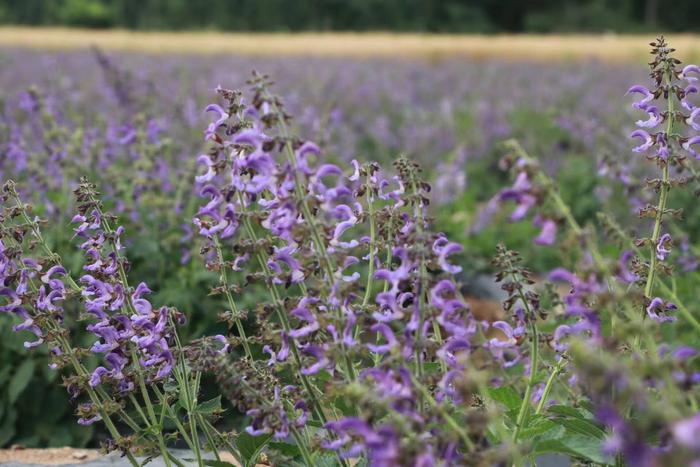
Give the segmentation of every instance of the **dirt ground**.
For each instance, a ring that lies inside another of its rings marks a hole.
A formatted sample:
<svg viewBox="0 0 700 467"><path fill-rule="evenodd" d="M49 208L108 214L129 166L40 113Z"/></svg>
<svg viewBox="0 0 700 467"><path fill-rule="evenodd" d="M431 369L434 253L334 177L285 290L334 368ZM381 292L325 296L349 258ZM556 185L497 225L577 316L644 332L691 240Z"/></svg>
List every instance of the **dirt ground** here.
<svg viewBox="0 0 700 467"><path fill-rule="evenodd" d="M90 449L79 449L67 447L40 449L27 449L15 447L13 448L0 450L0 465L8 462L27 464L58 465L73 465L95 461L105 456L98 450ZM219 454L223 461L238 465L229 453L225 452ZM125 460L122 464L126 465L128 464ZM268 467L261 464L260 467ZM118 463L114 466L122 465Z"/></svg>
<svg viewBox="0 0 700 467"><path fill-rule="evenodd" d="M66 447L61 448L33 449L12 448L0 450L0 463L11 462L32 463L37 464L54 465L73 464L95 460L102 456L98 450L78 449Z"/></svg>

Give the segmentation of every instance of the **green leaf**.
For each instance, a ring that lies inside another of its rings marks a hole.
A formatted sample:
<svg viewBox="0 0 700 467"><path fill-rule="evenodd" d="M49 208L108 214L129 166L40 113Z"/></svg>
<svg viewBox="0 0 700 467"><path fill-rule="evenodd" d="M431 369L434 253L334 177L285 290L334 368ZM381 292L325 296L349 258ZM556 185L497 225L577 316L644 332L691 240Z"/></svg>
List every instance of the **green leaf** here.
<svg viewBox="0 0 700 467"><path fill-rule="evenodd" d="M490 397L497 402L501 403L505 406L507 410L512 410L519 409L521 402L521 398L517 391L509 386L506 386L498 388L489 388L488 391Z"/></svg>
<svg viewBox="0 0 700 467"><path fill-rule="evenodd" d="M605 431L596 424L590 419L586 418L580 411L574 408L566 406L557 405L549 408L548 413L556 416L549 417L552 421L564 427L568 430L581 435L599 439L603 439L606 435Z"/></svg>
<svg viewBox="0 0 700 467"><path fill-rule="evenodd" d="M612 458L602 455L602 441L583 436L573 435L571 436L567 436L561 439L561 442L579 456L599 464L607 464L612 462Z"/></svg>
<svg viewBox="0 0 700 467"><path fill-rule="evenodd" d="M35 365L34 360L30 359L25 359L15 372L8 386L8 398L10 403L14 403L22 392L24 391L31 379L33 374Z"/></svg>
<svg viewBox="0 0 700 467"><path fill-rule="evenodd" d="M252 436L245 432L241 432L238 437L236 443L244 463L245 467L254 466L260 453L270 440L272 435Z"/></svg>
<svg viewBox="0 0 700 467"><path fill-rule="evenodd" d="M268 444L270 449L273 449L286 456L294 458L299 457L301 454L299 448L295 445L287 443L279 442L272 442Z"/></svg>
<svg viewBox="0 0 700 467"><path fill-rule="evenodd" d="M519 439L530 439L543 434L557 427L557 424L552 421L541 415L537 415L532 417L529 421L526 427L521 431Z"/></svg>
<svg viewBox="0 0 700 467"><path fill-rule="evenodd" d="M606 437L605 431L590 421L584 419L558 418L554 418L553 421L560 425L564 426L567 430L587 437L596 438L600 440Z"/></svg>
<svg viewBox="0 0 700 467"><path fill-rule="evenodd" d="M222 412L221 401L221 395L216 397L198 405L195 411L201 414L211 414L218 413Z"/></svg>
<svg viewBox="0 0 700 467"><path fill-rule="evenodd" d="M235 465L231 463L223 461L213 460L204 460L204 465L211 467L235 467Z"/></svg>
<svg viewBox="0 0 700 467"><path fill-rule="evenodd" d="M547 410L548 413L550 413L564 416L582 419L586 418L578 410L572 407L563 405L551 405Z"/></svg>
<svg viewBox="0 0 700 467"><path fill-rule="evenodd" d="M314 461L314 467L338 467L338 459L336 455L325 453L315 456ZM362 465L361 463L356 465Z"/></svg>
<svg viewBox="0 0 700 467"><path fill-rule="evenodd" d="M14 425L17 417L15 410L10 410L6 418L3 423L0 427L0 446L4 446L15 436L16 432Z"/></svg>
<svg viewBox="0 0 700 467"><path fill-rule="evenodd" d="M347 404L347 399L342 397L338 397L333 400L333 406L340 411L343 415L348 416L353 416L356 412L356 407Z"/></svg>
<svg viewBox="0 0 700 467"><path fill-rule="evenodd" d="M608 464L611 460L610 458L603 456L601 442L592 438L576 435L572 435L557 439L547 439L539 441L534 445L533 454L538 455L553 453L558 453L582 458L600 464Z"/></svg>

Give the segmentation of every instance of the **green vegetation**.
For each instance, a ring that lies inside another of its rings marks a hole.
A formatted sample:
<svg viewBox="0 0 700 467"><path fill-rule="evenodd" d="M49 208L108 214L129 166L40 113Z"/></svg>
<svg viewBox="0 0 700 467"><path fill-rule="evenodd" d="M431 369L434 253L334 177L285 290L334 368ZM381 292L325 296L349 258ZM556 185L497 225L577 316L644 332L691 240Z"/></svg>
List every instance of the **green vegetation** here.
<svg viewBox="0 0 700 467"><path fill-rule="evenodd" d="M700 14L700 3L693 0L678 0L673 2L673 8L664 8L660 0L538 0L532 1L508 0L299 0L164 0L0 0L0 24L48 25L155 30L188 30L207 29L231 31L309 31L314 30L362 31L371 30L481 33L510 32L637 32L661 29L672 31L698 31L696 19Z"/></svg>

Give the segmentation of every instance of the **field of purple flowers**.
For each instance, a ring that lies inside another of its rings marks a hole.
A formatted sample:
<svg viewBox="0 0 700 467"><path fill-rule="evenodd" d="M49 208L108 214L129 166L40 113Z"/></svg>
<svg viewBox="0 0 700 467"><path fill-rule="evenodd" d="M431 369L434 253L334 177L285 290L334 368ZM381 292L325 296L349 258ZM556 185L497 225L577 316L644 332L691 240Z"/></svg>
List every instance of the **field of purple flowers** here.
<svg viewBox="0 0 700 467"><path fill-rule="evenodd" d="M203 450L228 451L244 466L267 458L274 465L527 465L552 452L585 465L689 465L700 460L697 349L700 324L693 291L698 283L697 265L700 122L697 67L677 62L663 40L656 40L650 68L635 63L379 60L298 58L252 58L0 50L0 174L3 181L0 250L0 374L0 445L98 445L120 452L136 465L136 454L160 455L168 465L226 465L201 459ZM501 311L487 314L469 306L471 297L501 300ZM177 459L168 448L190 448L194 459Z"/></svg>

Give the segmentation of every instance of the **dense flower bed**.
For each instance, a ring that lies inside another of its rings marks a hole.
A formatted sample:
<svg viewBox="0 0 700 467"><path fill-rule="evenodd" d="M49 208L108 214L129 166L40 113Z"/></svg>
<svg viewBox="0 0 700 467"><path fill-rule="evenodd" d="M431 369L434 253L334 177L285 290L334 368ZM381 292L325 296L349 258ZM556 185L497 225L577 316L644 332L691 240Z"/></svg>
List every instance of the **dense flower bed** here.
<svg viewBox="0 0 700 467"><path fill-rule="evenodd" d="M690 291L697 276L693 225L681 222L681 207L692 213L700 111L695 105L700 68L678 62L662 37L652 43L651 85L624 86L631 76L620 66L486 63L347 63L312 60L264 63L281 77L279 89L264 75L253 73L244 92L218 87L216 101L204 107L186 88L217 78L228 60L192 58L186 64L162 57L157 71L123 65L95 51L100 78L91 86L53 78L6 101L3 114L5 146L3 200L0 252L0 311L12 315L26 348L47 351L48 373L61 375L81 425L105 427L104 447L122 452L134 465L137 452L163 456L166 464L204 463L201 451L226 449L244 464L253 464L262 452L277 465L524 465L547 453L559 453L581 462L623 465L684 465L698 461L697 338L700 327ZM502 317L476 318L461 292L484 251L470 247L506 224L511 227L491 240L491 270L505 295ZM192 450L195 460L177 459L168 449L177 440ZM466 181L471 168L491 171L490 180ZM565 183L569 165L585 168L570 187ZM636 97L629 115L622 108L624 90ZM590 179L585 200L575 199L581 179ZM66 60L90 67L85 55L66 55ZM512 231L526 255L512 250ZM291 93L289 106L277 95L278 89ZM16 401L26 389L8 386ZM620 135L628 127L637 147ZM16 67L12 83L30 68ZM538 277L526 263L537 261Z"/></svg>

